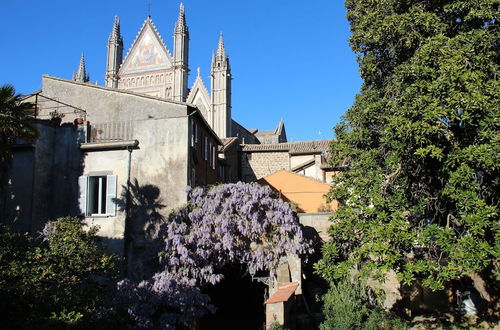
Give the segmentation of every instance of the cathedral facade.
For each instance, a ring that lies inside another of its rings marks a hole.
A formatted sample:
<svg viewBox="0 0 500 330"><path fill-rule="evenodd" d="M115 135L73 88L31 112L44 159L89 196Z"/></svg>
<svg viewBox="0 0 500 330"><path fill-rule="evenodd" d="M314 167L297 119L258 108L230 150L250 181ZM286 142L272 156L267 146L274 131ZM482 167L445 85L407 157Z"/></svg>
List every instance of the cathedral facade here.
<svg viewBox="0 0 500 330"><path fill-rule="evenodd" d="M108 40L108 48L105 79L105 86L144 94L178 102L187 102L195 105L201 110L207 121L221 139L232 136L231 108L231 70L228 57L225 49L222 33L220 37L216 52L212 57L210 81L211 92L209 93L200 76L199 71L195 82L191 89L188 89L189 57L189 31L186 21L184 7L182 3L174 30L173 54L167 47L152 21L151 17L147 17L126 55L123 58L123 39L120 32L120 23L119 18L115 17L113 28Z"/></svg>

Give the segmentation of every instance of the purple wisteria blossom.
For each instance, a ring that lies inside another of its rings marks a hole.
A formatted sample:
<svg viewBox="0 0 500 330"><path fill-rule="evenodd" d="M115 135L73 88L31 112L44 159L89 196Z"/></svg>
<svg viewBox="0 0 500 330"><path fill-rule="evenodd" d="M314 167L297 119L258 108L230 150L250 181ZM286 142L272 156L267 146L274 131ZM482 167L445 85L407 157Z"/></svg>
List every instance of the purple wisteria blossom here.
<svg viewBox="0 0 500 330"><path fill-rule="evenodd" d="M201 287L218 283L223 279L222 268L229 264L241 264L250 271L268 270L272 273L288 254L300 255L312 252L310 243L305 240L296 216L291 209L289 204L278 198L269 187L253 183L239 183L233 184L225 184L207 188L188 188L188 204L172 212L165 223L161 227L155 243L150 252L157 256L160 268L158 272L149 280L136 284L126 281L120 283L122 293L132 301L129 311L140 327L160 327L167 328L176 324L183 324L213 310L208 297L200 292ZM166 312L158 314L158 310Z"/></svg>

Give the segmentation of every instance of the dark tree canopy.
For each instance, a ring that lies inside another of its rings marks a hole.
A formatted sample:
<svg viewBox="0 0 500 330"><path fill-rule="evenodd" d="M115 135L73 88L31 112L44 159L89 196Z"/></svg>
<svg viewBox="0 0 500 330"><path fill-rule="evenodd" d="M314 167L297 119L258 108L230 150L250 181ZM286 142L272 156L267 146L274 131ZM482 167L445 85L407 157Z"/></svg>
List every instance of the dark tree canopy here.
<svg viewBox="0 0 500 330"><path fill-rule="evenodd" d="M14 143L16 138L20 138L27 141L32 141L36 138L37 134L36 130L29 124L29 120L33 114L35 104L28 102L23 102L21 95L16 94L14 87L11 85L0 86L0 161L4 161L6 157L10 154L10 144Z"/></svg>
<svg viewBox="0 0 500 330"><path fill-rule="evenodd" d="M11 85L7 84L0 86L0 190L7 182L7 173L10 165L11 149L12 145L18 138L28 142L34 141L39 134L34 127L29 124L34 111L35 105L29 102L23 102L21 95L15 93L15 88Z"/></svg>
<svg viewBox="0 0 500 330"><path fill-rule="evenodd" d="M325 278L332 279L344 276L356 265L366 275L394 268L404 284L418 280L431 289L442 289L449 281L469 276L498 276L499 238L500 231L498 211L500 181L499 40L500 36L498 24L499 2L495 0L471 1L346 0L352 34L349 42L358 56L363 85L354 103L335 130L337 139L332 145L333 165L348 165L335 179L329 196L341 202L330 231L333 240L324 247L324 256L316 268ZM488 300L488 291L483 289L482 296Z"/></svg>

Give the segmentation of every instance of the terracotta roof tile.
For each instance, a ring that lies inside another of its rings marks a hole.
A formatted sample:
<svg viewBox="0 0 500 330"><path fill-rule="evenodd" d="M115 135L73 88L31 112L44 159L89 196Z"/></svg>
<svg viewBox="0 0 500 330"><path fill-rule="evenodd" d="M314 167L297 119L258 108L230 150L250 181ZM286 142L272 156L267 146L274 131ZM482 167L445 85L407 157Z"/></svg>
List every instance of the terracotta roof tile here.
<svg viewBox="0 0 500 330"><path fill-rule="evenodd" d="M290 152L290 154L313 153L320 153L329 150L329 146L332 140L314 140L310 141L300 141L291 143Z"/></svg>
<svg viewBox="0 0 500 330"><path fill-rule="evenodd" d="M289 143L274 143L270 144L247 144L242 146L242 150L245 152L262 151L289 151L290 145L289 147Z"/></svg>
<svg viewBox="0 0 500 330"><path fill-rule="evenodd" d="M270 304L287 301L293 295L299 284L297 282L293 282L280 287L279 287L277 291L267 300L266 300L264 304Z"/></svg>
<svg viewBox="0 0 500 330"><path fill-rule="evenodd" d="M307 141L287 142L283 143L261 144L247 144L242 146L242 151L245 152L274 151L287 151L291 154L300 154L317 153L321 153L329 150L329 146L332 140L310 140L312 141Z"/></svg>

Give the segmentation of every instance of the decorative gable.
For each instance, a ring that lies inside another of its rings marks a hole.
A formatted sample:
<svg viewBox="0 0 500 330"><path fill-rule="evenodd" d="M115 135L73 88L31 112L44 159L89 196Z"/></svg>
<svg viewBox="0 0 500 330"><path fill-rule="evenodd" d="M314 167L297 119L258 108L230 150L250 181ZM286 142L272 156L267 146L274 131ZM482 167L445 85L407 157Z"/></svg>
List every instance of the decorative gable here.
<svg viewBox="0 0 500 330"><path fill-rule="evenodd" d="M211 123L208 114L211 110L211 106L210 97L198 71L198 75L193 85L187 98L187 103L195 104L202 113L205 118L210 125Z"/></svg>
<svg viewBox="0 0 500 330"><path fill-rule="evenodd" d="M119 71L120 76L133 73L137 73L165 69L172 67L173 60L168 50L163 42L150 18L148 17L131 47Z"/></svg>

